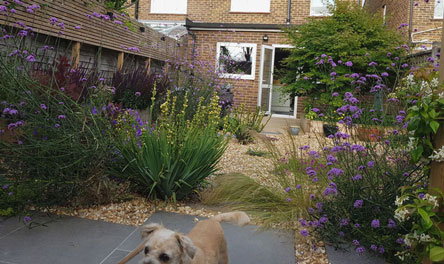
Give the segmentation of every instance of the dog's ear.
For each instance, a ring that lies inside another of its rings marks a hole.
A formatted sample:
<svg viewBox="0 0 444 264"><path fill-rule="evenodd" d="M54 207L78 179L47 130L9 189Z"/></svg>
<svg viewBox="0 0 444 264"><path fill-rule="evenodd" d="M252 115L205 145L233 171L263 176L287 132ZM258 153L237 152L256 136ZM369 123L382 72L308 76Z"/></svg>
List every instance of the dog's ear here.
<svg viewBox="0 0 444 264"><path fill-rule="evenodd" d="M154 223L146 225L145 225L141 227L141 234L143 239L145 239L149 236L155 231L161 228L162 228L162 226L158 224Z"/></svg>
<svg viewBox="0 0 444 264"><path fill-rule="evenodd" d="M194 257L196 252L196 248L191 240L191 239L184 235L180 234L175 234L176 238L181 251L181 252L185 252L192 260Z"/></svg>

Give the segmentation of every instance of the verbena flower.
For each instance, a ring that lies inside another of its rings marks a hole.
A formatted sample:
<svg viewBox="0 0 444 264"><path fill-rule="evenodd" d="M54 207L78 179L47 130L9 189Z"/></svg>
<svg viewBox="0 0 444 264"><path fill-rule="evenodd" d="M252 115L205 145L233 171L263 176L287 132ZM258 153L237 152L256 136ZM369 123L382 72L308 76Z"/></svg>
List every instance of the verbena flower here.
<svg viewBox="0 0 444 264"><path fill-rule="evenodd" d="M376 228L380 227L380 223L379 219L374 219L373 221L372 219L371 226L372 228Z"/></svg>
<svg viewBox="0 0 444 264"><path fill-rule="evenodd" d="M363 200L356 200L354 203L354 207L357 208L362 208L363 204Z"/></svg>
<svg viewBox="0 0 444 264"><path fill-rule="evenodd" d="M304 230L301 230L300 234L304 237L307 237L309 233L308 232L306 229L302 229Z"/></svg>

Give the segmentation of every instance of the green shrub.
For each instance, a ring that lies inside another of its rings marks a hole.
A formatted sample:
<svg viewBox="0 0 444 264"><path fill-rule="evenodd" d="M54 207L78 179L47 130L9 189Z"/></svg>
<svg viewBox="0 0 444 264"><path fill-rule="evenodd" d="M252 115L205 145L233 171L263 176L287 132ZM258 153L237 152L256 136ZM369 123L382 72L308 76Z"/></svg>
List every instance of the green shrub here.
<svg viewBox="0 0 444 264"><path fill-rule="evenodd" d="M176 97L171 98L169 92L166 101L161 107L161 115L155 124L151 125L147 124L133 123L130 118L125 117L124 124L119 124L120 138L118 145L120 156L120 162L123 167L122 174L127 176L132 181L137 183L145 195L162 199L181 200L198 188L205 180L209 176L217 171L217 164L227 146L227 138L223 137L225 133L219 134L220 107L218 105L218 96L214 96L209 106L198 105L196 113L191 121L185 119L187 104L187 100L180 106L176 104Z"/></svg>
<svg viewBox="0 0 444 264"><path fill-rule="evenodd" d="M16 56L1 56L0 61L0 78L5 81L0 82L1 97L0 102L1 122L0 132L10 140L0 140L1 168L7 171L3 176L9 190L6 197L2 191L1 211L11 214L21 213L28 206L49 206L57 204L88 203L100 203L107 202L114 197L115 183L109 179L106 171L112 156L112 136L109 132L111 127L109 111L113 108L104 104L111 98L94 71L71 70L64 62L63 58L47 69L43 69L33 66L33 62Z"/></svg>
<svg viewBox="0 0 444 264"><path fill-rule="evenodd" d="M254 142L254 138L251 131L262 132L265 127L271 118L271 114L265 123L262 122L265 114L258 106L255 111L251 112L246 109L244 103L242 105L233 109L232 110L230 121L230 131L235 135L238 142L244 144L248 144Z"/></svg>

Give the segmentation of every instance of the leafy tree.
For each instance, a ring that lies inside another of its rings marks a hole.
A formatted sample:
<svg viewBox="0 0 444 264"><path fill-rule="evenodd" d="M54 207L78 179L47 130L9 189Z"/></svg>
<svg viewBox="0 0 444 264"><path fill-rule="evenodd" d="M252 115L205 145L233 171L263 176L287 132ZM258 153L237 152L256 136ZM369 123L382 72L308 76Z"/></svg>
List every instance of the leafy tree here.
<svg viewBox="0 0 444 264"><path fill-rule="evenodd" d="M392 76L397 76L390 73L400 69L397 67L390 67L394 57L398 57L401 62L406 54L405 49L399 47L404 41L403 35L386 27L381 17L372 15L355 3L337 1L337 5L329 7L332 15L321 19L317 18L309 18L306 24L287 29L289 37L295 48L291 49L291 53L284 63L283 76L280 81L285 84L283 91L288 94L307 95L313 98L322 98L334 92L343 92L347 89L351 89L350 79L343 76L346 74L359 73L363 75L376 73L387 72ZM379 63L375 68L368 65L373 61ZM315 64L322 60L323 64ZM370 87L364 87L364 92Z"/></svg>

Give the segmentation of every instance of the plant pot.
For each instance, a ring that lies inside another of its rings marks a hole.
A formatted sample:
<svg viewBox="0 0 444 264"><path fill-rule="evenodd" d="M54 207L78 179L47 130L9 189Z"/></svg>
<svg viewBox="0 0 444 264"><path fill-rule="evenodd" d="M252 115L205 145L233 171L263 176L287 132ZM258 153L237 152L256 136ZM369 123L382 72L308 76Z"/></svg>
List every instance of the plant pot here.
<svg viewBox="0 0 444 264"><path fill-rule="evenodd" d="M338 132L338 126L335 125L323 124L323 128L324 136L327 137L331 135L333 135Z"/></svg>
<svg viewBox="0 0 444 264"><path fill-rule="evenodd" d="M368 141L373 142L380 141L382 137L384 134L384 128L378 127L365 127L359 126L357 129L357 136L360 141Z"/></svg>
<svg viewBox="0 0 444 264"><path fill-rule="evenodd" d="M298 135L300 131L300 127L298 126L290 126L290 131L291 135Z"/></svg>

